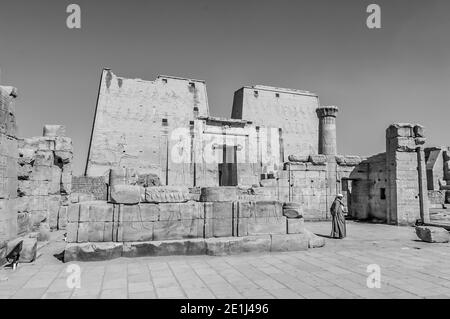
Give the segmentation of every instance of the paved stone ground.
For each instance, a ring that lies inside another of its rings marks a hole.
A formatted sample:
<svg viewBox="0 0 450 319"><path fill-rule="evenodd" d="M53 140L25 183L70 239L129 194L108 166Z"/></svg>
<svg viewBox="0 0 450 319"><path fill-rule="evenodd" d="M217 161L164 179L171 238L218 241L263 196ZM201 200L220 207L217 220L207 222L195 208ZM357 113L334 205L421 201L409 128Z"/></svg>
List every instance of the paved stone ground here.
<svg viewBox="0 0 450 319"><path fill-rule="evenodd" d="M413 228L348 222L348 238L341 240L327 239L326 247L300 252L237 255L224 257L202 256L182 256L141 258L85 263L77 263L82 269L81 289L68 289L67 284L67 266L72 264L61 264L52 254L61 251L64 246L63 242L52 243L40 250L42 254L34 264L23 264L14 272L8 269L0 271L0 298L237 298L406 298L450 298L450 244L429 244L417 240ZM370 263L381 266L381 288L368 288L366 282L368 276L367 267ZM330 223L307 223L309 229L318 234L327 235L330 229Z"/></svg>

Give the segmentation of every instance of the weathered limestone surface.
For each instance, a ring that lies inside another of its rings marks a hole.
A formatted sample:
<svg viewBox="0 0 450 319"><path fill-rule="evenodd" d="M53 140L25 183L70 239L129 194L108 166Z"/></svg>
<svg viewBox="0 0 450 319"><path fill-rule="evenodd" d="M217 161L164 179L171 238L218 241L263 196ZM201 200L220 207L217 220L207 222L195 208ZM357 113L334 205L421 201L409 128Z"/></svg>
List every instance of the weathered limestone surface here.
<svg viewBox="0 0 450 319"><path fill-rule="evenodd" d="M90 261L107 260L122 257L168 256L171 255L199 255L203 254L214 255L226 255L253 252L269 252L298 251L307 250L310 245L307 236L303 234L296 235L268 235L241 237L227 237L203 239L192 239L138 242L116 243L75 243L67 244L64 254L64 262L79 261Z"/></svg>
<svg viewBox="0 0 450 319"><path fill-rule="evenodd" d="M445 229L440 227L424 226L416 226L415 229L417 236L423 241L431 243L446 243L450 241L450 233Z"/></svg>
<svg viewBox="0 0 450 319"><path fill-rule="evenodd" d="M387 221L387 195L388 189L386 165L386 153L380 153L361 161L351 173L349 177L352 179L351 184L350 208L349 213L351 216L360 220L372 220Z"/></svg>
<svg viewBox="0 0 450 319"><path fill-rule="evenodd" d="M319 107L318 96L310 92L290 89L285 89L258 85L251 87L244 87L234 93L234 97L232 114L232 118L237 119L246 119L251 120L254 124L267 126L269 128L281 128L284 151L284 158L287 159L289 155L294 154L306 155L318 153L318 133L319 121L315 110Z"/></svg>
<svg viewBox="0 0 450 319"><path fill-rule="evenodd" d="M16 237L18 229L17 223L18 219L17 212L15 208L17 195L17 156L18 158L17 148L15 110L15 100L18 95L16 88L7 86L0 86L0 244ZM26 216L21 216L20 221L26 220ZM22 231L22 226L18 228Z"/></svg>
<svg viewBox="0 0 450 319"><path fill-rule="evenodd" d="M404 124L395 124L390 126L386 131L386 143L387 155L386 159L387 175L387 222L400 225L409 225L413 224L424 215L425 222L429 221L429 215L428 211L429 207L427 192L425 163L425 154L422 146L425 141L423 127L418 125Z"/></svg>
<svg viewBox="0 0 450 319"><path fill-rule="evenodd" d="M55 134L65 134L65 127L60 125L45 125L44 130L45 136L20 139L18 143L18 158L16 161L16 165L18 173L18 179L17 194L18 192L17 207L18 211L21 216L20 221L25 222L18 227L23 232L38 228L41 223L47 223L52 229L56 229L58 225L58 214L60 210L60 206L64 206L68 205L68 197L72 190L72 172L73 150L71 139L63 135L61 136Z"/></svg>
<svg viewBox="0 0 450 319"><path fill-rule="evenodd" d="M85 194L93 196L97 200L107 200L108 196L107 191L107 184L103 176L98 177L78 176L72 176L72 193Z"/></svg>
<svg viewBox="0 0 450 319"><path fill-rule="evenodd" d="M171 150L171 134L174 129L181 128L189 129L189 123L199 116L209 116L206 88L204 81L164 76L160 76L154 81L146 81L138 79L128 79L116 76L111 70L105 69L102 73L94 126L86 172L88 176L102 176L112 167L134 167L142 173L153 173L160 177L162 182L166 184L164 167L168 164L170 170L173 163L169 161L162 161L161 149ZM173 174L183 175L179 168L174 168Z"/></svg>

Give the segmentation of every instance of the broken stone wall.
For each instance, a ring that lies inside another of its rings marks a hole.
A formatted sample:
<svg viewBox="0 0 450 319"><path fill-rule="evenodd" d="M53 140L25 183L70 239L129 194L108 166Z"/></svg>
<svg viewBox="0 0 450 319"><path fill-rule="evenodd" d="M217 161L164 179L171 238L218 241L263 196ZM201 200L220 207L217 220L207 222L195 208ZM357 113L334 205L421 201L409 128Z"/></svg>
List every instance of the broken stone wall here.
<svg viewBox="0 0 450 319"><path fill-rule="evenodd" d="M236 92L234 98L232 114L232 118L252 121L256 125L260 125L270 128L281 128L284 151L284 161L292 154L306 155L318 153L319 129L319 120L315 111L319 106L318 96L310 92L290 89L284 89L258 85L253 87L244 87Z"/></svg>
<svg viewBox="0 0 450 319"><path fill-rule="evenodd" d="M425 222L429 221L429 205L427 193L427 182L425 160L425 153L423 147L425 141L423 129L420 125L402 124L395 124L390 126L386 131L386 156L387 178L387 222L392 224L403 225L410 225L423 218Z"/></svg>
<svg viewBox="0 0 450 319"><path fill-rule="evenodd" d="M17 237L17 213L15 209L15 203L17 195L17 148L15 110L15 100L17 96L17 91L14 87L0 86L0 262L3 261L7 241Z"/></svg>
<svg viewBox="0 0 450 319"><path fill-rule="evenodd" d="M192 183L189 164L177 165L172 165L170 158L172 133L176 130L183 129L189 131L191 122L199 116L209 116L206 86L203 81L164 76L160 76L154 81L146 81L138 79L128 79L116 76L111 70L105 69L102 74L88 159L86 176L103 176L110 168L119 167L126 167L133 168L142 173L153 173L160 177L162 184L174 185Z"/></svg>
<svg viewBox="0 0 450 319"><path fill-rule="evenodd" d="M72 193L91 194L97 200L107 200L107 184L105 181L105 177L99 176L101 177L77 176L72 176Z"/></svg>
<svg viewBox="0 0 450 319"><path fill-rule="evenodd" d="M349 176L351 187L351 192L349 210L349 215L359 220L373 220L387 222L387 186L386 163L386 153L382 153L363 160L354 168Z"/></svg>
<svg viewBox="0 0 450 319"><path fill-rule="evenodd" d="M19 154L17 166L18 174L18 192L17 206L19 225L19 233L22 234L36 229L42 224L47 225L53 229L57 229L58 219L58 215L61 205L68 205L68 196L70 195L72 187L72 167L73 153L72 140L65 136L65 127L57 125L46 125L44 128L44 136L20 139L19 142Z"/></svg>

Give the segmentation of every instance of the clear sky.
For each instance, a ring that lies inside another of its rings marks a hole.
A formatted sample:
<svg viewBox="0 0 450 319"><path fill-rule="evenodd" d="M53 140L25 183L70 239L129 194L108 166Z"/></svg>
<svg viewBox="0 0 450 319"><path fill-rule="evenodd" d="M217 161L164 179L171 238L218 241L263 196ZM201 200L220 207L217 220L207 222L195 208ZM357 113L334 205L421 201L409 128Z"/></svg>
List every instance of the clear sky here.
<svg viewBox="0 0 450 319"><path fill-rule="evenodd" d="M41 135L43 124L66 124L69 137L73 138L75 150L75 174L82 174L85 165L101 70L108 66L119 76L152 80L159 74L206 79L211 115L230 117L234 91L245 85L261 84L308 90L319 94L321 105L337 105L341 110L338 119L338 153L369 155L384 151L384 130L390 123L399 122L421 123L425 126L430 142L435 145L450 145L450 1L446 0L319 0L297 1L167 0L162 1L136 0L121 1L85 0L25 0L3 1L0 6L0 50L1 84L17 86L20 96L16 107L20 137ZM66 27L66 6L71 3L80 4L82 12L82 30L71 30ZM381 6L382 29L372 31L366 27L366 8L371 2Z"/></svg>

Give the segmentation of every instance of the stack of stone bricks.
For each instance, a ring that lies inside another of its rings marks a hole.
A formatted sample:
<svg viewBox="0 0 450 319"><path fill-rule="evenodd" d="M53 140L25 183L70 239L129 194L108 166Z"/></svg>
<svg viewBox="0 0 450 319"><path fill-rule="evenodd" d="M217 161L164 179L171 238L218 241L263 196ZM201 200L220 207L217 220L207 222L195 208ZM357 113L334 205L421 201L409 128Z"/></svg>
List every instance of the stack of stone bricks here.
<svg viewBox="0 0 450 319"><path fill-rule="evenodd" d="M12 87L0 86L0 260L2 259L6 241L14 238L17 234L17 215L15 209L15 202L17 195L17 167L16 163L17 159L16 123L15 118L14 102L17 95L17 90Z"/></svg>
<svg viewBox="0 0 450 319"><path fill-rule="evenodd" d="M73 149L71 139L65 136L65 127L58 125L45 125L43 136L21 139L19 140L18 175L18 194L19 232L22 233L33 230L38 227L43 223L55 230L58 226L58 215L60 210L60 206L67 206L69 203L69 196L71 192Z"/></svg>

